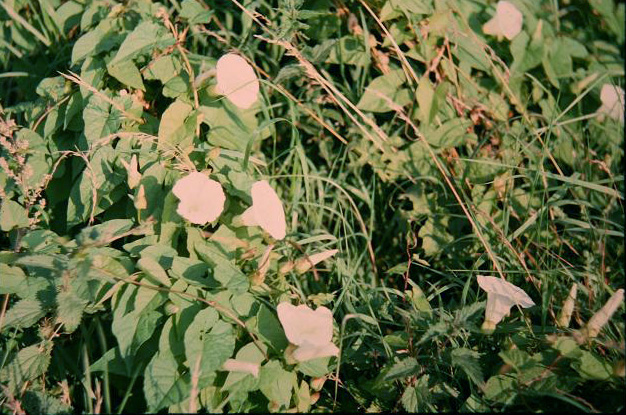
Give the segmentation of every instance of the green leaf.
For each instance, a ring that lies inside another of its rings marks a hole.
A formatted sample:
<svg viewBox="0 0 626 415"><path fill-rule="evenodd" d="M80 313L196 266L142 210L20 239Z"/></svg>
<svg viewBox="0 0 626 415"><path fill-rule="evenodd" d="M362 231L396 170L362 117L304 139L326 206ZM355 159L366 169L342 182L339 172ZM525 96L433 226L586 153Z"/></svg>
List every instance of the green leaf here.
<svg viewBox="0 0 626 415"><path fill-rule="evenodd" d="M343 37L338 40L332 39L326 42L332 42L333 46L330 51L329 55L325 62L327 63L351 65L362 66L366 66L370 64L370 57L363 41L362 37L349 35Z"/></svg>
<svg viewBox="0 0 626 415"><path fill-rule="evenodd" d="M142 257L137 263L137 267L144 272L144 275L152 282L158 285L163 285L167 287L171 287L171 282L165 271L159 264L156 260L148 256Z"/></svg>
<svg viewBox="0 0 626 415"><path fill-rule="evenodd" d="M146 91L139 71L132 60L125 60L113 65L109 64L107 67L109 74L125 85L139 90Z"/></svg>
<svg viewBox="0 0 626 415"><path fill-rule="evenodd" d="M461 368L473 383L480 386L484 383L483 379L483 375L479 360L480 356L478 352L462 347L451 351L451 361L452 365Z"/></svg>
<svg viewBox="0 0 626 415"><path fill-rule="evenodd" d="M73 291L68 290L57 293L56 300L58 305L57 310L57 322L62 323L67 333L72 333L79 326L87 301L78 297Z"/></svg>
<svg viewBox="0 0 626 415"><path fill-rule="evenodd" d="M121 124L122 118L122 114L108 102L94 93L90 98L83 112L83 119L85 127L85 136L90 144L92 144L101 138L117 132Z"/></svg>
<svg viewBox="0 0 626 415"><path fill-rule="evenodd" d="M158 140L159 146L167 149L180 144L182 148L191 143L195 129L195 117L191 117L193 110L192 106L181 100L176 100L164 111L159 125Z"/></svg>
<svg viewBox="0 0 626 415"><path fill-rule="evenodd" d="M360 110L375 112L385 112L394 110L393 105L403 107L412 101L410 92L406 89L401 89L400 86L404 84L405 80L403 69L395 69L386 74L373 79L367 87L357 106Z"/></svg>
<svg viewBox="0 0 626 415"><path fill-rule="evenodd" d="M104 19L95 29L89 31L77 40L73 47L71 60L72 64L76 64L87 57L108 50L115 45L116 41L115 36L112 32L112 21L108 19Z"/></svg>
<svg viewBox="0 0 626 415"><path fill-rule="evenodd" d="M272 360L263 366L260 371L260 390L271 403L278 404L281 408L285 408L289 407L293 388L297 385L297 378L295 373L284 370L278 361Z"/></svg>
<svg viewBox="0 0 626 415"><path fill-rule="evenodd" d="M179 60L172 55L168 54L153 61L146 69L144 73L144 78L148 80L158 80L164 84L181 72L182 66Z"/></svg>
<svg viewBox="0 0 626 415"><path fill-rule="evenodd" d="M463 144L471 135L467 133L467 128L472 124L471 120L459 118L454 118L446 121L431 133L426 131L425 129L424 134L427 140L431 145L444 148L455 147Z"/></svg>
<svg viewBox="0 0 626 415"><path fill-rule="evenodd" d="M147 340L151 337L162 314L158 309L167 299L167 295L152 289L131 285L127 285L116 293L113 302L113 320L111 326L112 331L117 339L122 356L126 359L132 359L137 349Z"/></svg>
<svg viewBox="0 0 626 415"><path fill-rule="evenodd" d="M261 305L257 314L256 320L254 319L248 320L252 324L256 323L256 330L263 340L271 346L278 352L282 351L287 347L288 342L281 325L279 321L276 317L265 305Z"/></svg>
<svg viewBox="0 0 626 415"><path fill-rule="evenodd" d="M580 358L582 356L583 352L578 345L574 339L570 337L559 337L556 342L552 347L560 352L563 357L574 359Z"/></svg>
<svg viewBox="0 0 626 415"><path fill-rule="evenodd" d="M149 21L145 21L138 24L135 28L125 39L121 45L117 53L110 63L111 66L128 59L132 59L142 53L149 52L158 47L165 47L173 45L175 41L172 35L168 32L164 26Z"/></svg>
<svg viewBox="0 0 626 415"><path fill-rule="evenodd" d="M12 267L3 263L0 263L0 274L2 277L2 281L0 285L0 294L11 294L19 292L27 283L25 274L20 268L16 267Z"/></svg>
<svg viewBox="0 0 626 415"><path fill-rule="evenodd" d="M198 376L198 387L202 388L211 384L215 377L217 369L220 369L224 362L233 355L235 346L235 337L233 329L229 323L219 320L217 312L212 308L208 308L199 312L189 326L185 333L185 353L190 371L192 376ZM196 368L199 370L196 375Z"/></svg>
<svg viewBox="0 0 626 415"><path fill-rule="evenodd" d="M602 360L590 352L583 350L581 357L577 360L571 363L571 365L584 379L593 380L605 380L611 377L613 372L611 364L605 360Z"/></svg>
<svg viewBox="0 0 626 415"><path fill-rule="evenodd" d="M418 236L423 239L422 246L427 256L434 256L440 253L446 246L454 241L454 237L447 232L449 216L430 216L424 225L419 230Z"/></svg>
<svg viewBox="0 0 626 415"><path fill-rule="evenodd" d="M408 386L403 393L401 400L402 404L406 411L411 412L423 412L429 402L431 393L429 391L428 387L429 375L427 374L418 378L414 386Z"/></svg>
<svg viewBox="0 0 626 415"><path fill-rule="evenodd" d="M51 347L43 345L34 345L23 348L17 354L7 365L0 370L0 376L3 380L8 382L9 389L15 394L23 387L25 383L31 381L45 373L50 363L50 359Z"/></svg>
<svg viewBox="0 0 626 415"><path fill-rule="evenodd" d="M415 413L419 412L419 399L416 390L414 386L407 386L405 390L402 395L401 400L403 406L406 411L410 413Z"/></svg>
<svg viewBox="0 0 626 415"><path fill-rule="evenodd" d="M17 202L10 200L3 200L0 210L0 230L7 232L15 228L24 228L29 226L29 221L26 209Z"/></svg>
<svg viewBox="0 0 626 415"><path fill-rule="evenodd" d="M46 315L46 313L42 308L40 301L33 299L22 299L13 305L6 313L2 329L3 331L11 327L24 328L29 327L33 325Z"/></svg>
<svg viewBox="0 0 626 415"><path fill-rule="evenodd" d="M170 342L170 338L173 322L173 318L169 318L166 322L161 333L158 352L154 355L144 371L144 395L148 408L148 412L156 413L163 408L182 401L189 396L191 387L189 376L182 376L178 370L178 363L171 351Z"/></svg>
<svg viewBox="0 0 626 415"><path fill-rule="evenodd" d="M72 187L70 193L67 211L67 221L70 226L86 221L92 214L97 215L108 208L125 195L125 189L118 185L125 181L125 176L114 172L112 165L116 156L115 151L111 146L98 147L92 154L92 157L89 161L89 167L84 170ZM95 191L95 201L94 198L94 189Z"/></svg>
<svg viewBox="0 0 626 415"><path fill-rule="evenodd" d="M428 77L422 77L419 82L416 94L416 98L418 103L419 117L423 123L430 124L438 109L435 99L435 91Z"/></svg>
<svg viewBox="0 0 626 415"><path fill-rule="evenodd" d="M190 25L197 24L205 24L209 23L213 12L202 7L202 5L195 0L184 0L181 5L182 7L180 14L181 17L187 19Z"/></svg>
<svg viewBox="0 0 626 415"><path fill-rule="evenodd" d="M249 286L248 279L234 262L220 252L216 245L209 241L202 243L196 243L194 247L196 252L202 260L211 265L213 270L213 277L223 285L235 294L246 292Z"/></svg>
<svg viewBox="0 0 626 415"><path fill-rule="evenodd" d="M413 18L415 14L431 14L433 11L432 4L432 0L389 0L390 5L397 10L401 10L407 17L411 17Z"/></svg>
<svg viewBox="0 0 626 415"><path fill-rule="evenodd" d="M252 110L245 111L237 110L221 103L202 105L199 110L203 116L202 122L208 125L210 130L206 140L212 145L228 149L236 150L245 152L249 142L255 137L253 133L257 128L257 120Z"/></svg>
<svg viewBox="0 0 626 415"><path fill-rule="evenodd" d="M416 359L412 357L408 357L397 362L387 370L384 373L382 380L384 382L386 382L398 379L403 379L407 377L412 376L420 372L421 368Z"/></svg>
<svg viewBox="0 0 626 415"><path fill-rule="evenodd" d="M515 396L516 387L516 379L509 375L497 375L492 377L485 383L484 394L485 398L499 402L504 403Z"/></svg>
<svg viewBox="0 0 626 415"><path fill-rule="evenodd" d="M241 372L230 372L226 378L222 389L231 393L246 392L257 390L259 386L259 378L255 378L252 374ZM261 364L265 358L264 352L260 350L255 343L251 342L242 347L236 354L236 360L246 362Z"/></svg>
<svg viewBox="0 0 626 415"><path fill-rule="evenodd" d="M54 101L58 101L64 97L65 91L65 78L62 76L57 76L55 77L45 78L37 85L36 92L38 95L46 99Z"/></svg>

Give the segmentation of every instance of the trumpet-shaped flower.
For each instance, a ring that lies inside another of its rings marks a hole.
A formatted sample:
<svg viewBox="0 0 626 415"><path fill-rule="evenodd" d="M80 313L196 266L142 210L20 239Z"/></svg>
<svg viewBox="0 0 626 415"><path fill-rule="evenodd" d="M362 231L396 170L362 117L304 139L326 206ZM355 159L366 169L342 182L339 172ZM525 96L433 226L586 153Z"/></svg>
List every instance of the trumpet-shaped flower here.
<svg viewBox="0 0 626 415"><path fill-rule="evenodd" d="M478 275L478 281L479 285L483 290L487 292L487 301L485 317L485 321L482 328L485 332L493 331L502 318L509 314L512 306L517 305L524 308L532 307L534 303L530 297L520 288L500 278L488 276L482 276Z"/></svg>
<svg viewBox="0 0 626 415"><path fill-rule="evenodd" d="M625 92L622 88L609 84L604 84L602 87L600 97L602 105L597 112L601 114L604 114L623 123L624 121L625 99Z"/></svg>
<svg viewBox="0 0 626 415"><path fill-rule="evenodd" d="M331 311L327 308L322 306L314 310L305 305L294 306L287 302L283 302L278 305L277 310L279 319L285 331L285 334L290 343L298 347L293 352L294 359L301 362L321 357L337 356L340 350L332 343L333 321L333 317Z"/></svg>
<svg viewBox="0 0 626 415"><path fill-rule="evenodd" d="M604 306L593 315L587 324L586 329L586 333L589 338L596 337L622 303L624 300L624 289L618 289L611 297Z"/></svg>
<svg viewBox="0 0 626 415"><path fill-rule="evenodd" d="M483 32L488 35L503 36L510 40L512 40L521 31L523 19L522 13L511 3L507 1L498 1L496 8L496 13L493 18L483 25Z"/></svg>
<svg viewBox="0 0 626 415"><path fill-rule="evenodd" d="M278 240L284 239L286 232L286 226L285 215L282 203L277 195L268 182L263 180L255 182L252 186L251 192L252 198L252 206L243 213L241 219L246 226L259 226L270 234L274 238Z"/></svg>
<svg viewBox="0 0 626 415"><path fill-rule="evenodd" d="M177 213L192 223L201 225L212 222L218 218L223 210L226 198L221 185L218 182L208 178L205 174L198 172L194 172L177 181L173 189L173 193L181 200L178 206Z"/></svg>
<svg viewBox="0 0 626 415"><path fill-rule="evenodd" d="M236 54L228 53L220 58L216 64L217 92L225 96L234 104L238 107L244 109L248 109L256 102L259 91L259 81L253 69L244 58Z"/></svg>
<svg viewBox="0 0 626 415"><path fill-rule="evenodd" d="M313 266L335 255L339 251L336 249L328 250L308 256L303 257L298 259L295 263L295 269L297 273L302 274L309 270Z"/></svg>

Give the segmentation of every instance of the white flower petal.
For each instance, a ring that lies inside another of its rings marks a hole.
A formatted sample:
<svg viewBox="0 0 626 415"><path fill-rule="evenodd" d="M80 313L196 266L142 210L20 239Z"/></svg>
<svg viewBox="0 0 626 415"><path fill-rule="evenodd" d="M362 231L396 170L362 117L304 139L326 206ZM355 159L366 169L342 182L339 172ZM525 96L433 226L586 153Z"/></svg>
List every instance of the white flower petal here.
<svg viewBox="0 0 626 415"><path fill-rule="evenodd" d="M284 239L286 232L286 226L285 215L282 203L274 190L266 180L256 182L252 185L251 192L253 203L251 207L255 222L275 239L280 240ZM246 216L246 212L244 212L244 217Z"/></svg>
<svg viewBox="0 0 626 415"><path fill-rule="evenodd" d="M606 115L623 123L624 121L624 117L625 93L623 89L614 85L608 84L604 84L602 87L600 97L602 105L597 111Z"/></svg>
<svg viewBox="0 0 626 415"><path fill-rule="evenodd" d="M279 319L284 329L287 339L293 344L297 346L301 346L305 344L319 346L325 345L332 340L333 321L332 312L327 308L322 306L314 310L305 305L295 306L287 302L283 302L278 305L277 310Z"/></svg>
<svg viewBox="0 0 626 415"><path fill-rule="evenodd" d="M500 278L488 276L478 276L477 278L480 287L487 292L487 303L485 313L485 324L491 328L501 321L503 317L509 314L511 307L517 304L521 307L526 308L533 306L535 302L520 288Z"/></svg>
<svg viewBox="0 0 626 415"><path fill-rule="evenodd" d="M293 352L293 356L297 361L302 362L317 358L332 356L337 356L339 353L339 349L331 342L321 345L305 344L299 347Z"/></svg>
<svg viewBox="0 0 626 415"><path fill-rule="evenodd" d="M300 258L296 261L295 266L296 271L301 274L309 270L313 266L335 255L338 251L338 249L334 249L332 250L328 250L305 257Z"/></svg>
<svg viewBox="0 0 626 415"><path fill-rule="evenodd" d="M260 365L258 363L254 363L233 359L227 359L222 366L222 370L233 372L240 372L252 374L253 376L258 378L259 374Z"/></svg>
<svg viewBox="0 0 626 415"><path fill-rule="evenodd" d="M624 289L618 289L601 309L596 312L589 321L587 325L587 333L589 337L596 337L600 331L608 322L611 317L620 306L624 300Z"/></svg>
<svg viewBox="0 0 626 415"><path fill-rule="evenodd" d="M177 210L178 214L191 222L195 224L204 224L212 222L218 218L223 210L226 198L221 185L216 181L210 179L204 174L198 172L194 172L177 181L172 191L180 200Z"/></svg>
<svg viewBox="0 0 626 415"><path fill-rule="evenodd" d="M257 100L259 89L259 81L252 67L248 64L246 60L237 54L230 53L221 57L216 64L217 88L218 93L224 95L239 108L246 109L252 106Z"/></svg>
<svg viewBox="0 0 626 415"><path fill-rule="evenodd" d="M513 4L507 1L498 1L496 8L496 15L483 26L483 31L485 34L497 36L503 36L510 40L512 40L521 30L523 22L523 15Z"/></svg>

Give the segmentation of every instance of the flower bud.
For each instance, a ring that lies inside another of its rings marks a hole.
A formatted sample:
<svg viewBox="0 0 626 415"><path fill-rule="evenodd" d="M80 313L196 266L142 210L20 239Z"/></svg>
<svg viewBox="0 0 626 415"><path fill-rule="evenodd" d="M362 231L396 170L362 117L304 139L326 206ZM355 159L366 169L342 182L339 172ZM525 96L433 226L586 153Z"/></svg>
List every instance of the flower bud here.
<svg viewBox="0 0 626 415"><path fill-rule="evenodd" d="M577 291L577 286L574 282L567 297L560 312L557 320L557 324L559 327L566 328L569 326L570 320L575 306L575 302Z"/></svg>

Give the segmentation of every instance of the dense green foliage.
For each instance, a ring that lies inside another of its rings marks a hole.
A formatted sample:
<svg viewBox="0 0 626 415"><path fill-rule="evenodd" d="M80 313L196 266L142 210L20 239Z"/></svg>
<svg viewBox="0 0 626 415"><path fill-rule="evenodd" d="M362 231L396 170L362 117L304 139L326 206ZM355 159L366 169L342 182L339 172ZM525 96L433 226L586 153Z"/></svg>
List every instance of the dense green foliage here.
<svg viewBox="0 0 626 415"><path fill-rule="evenodd" d="M589 334L588 321L624 283L624 123L599 111L603 85L624 85L624 5L608 0L510 0L523 13L523 28L512 40L483 33L483 26L496 12L495 1L411 0L189 0L155 3L145 0L1 0L0 15L0 405L5 413L133 412L400 411L613 411L624 410L624 304L595 337ZM341 354L294 364L275 306L281 301L328 307L334 313L334 341ZM194 225L177 214L178 199L171 191L176 182L192 170L209 172L227 195L223 215L207 226ZM239 108L217 93L214 69L219 57L233 51L252 62L261 84L259 101L249 109ZM286 213L287 238L276 242L258 227L243 226L238 216L251 204L251 185L266 178L281 197ZM477 284L477 275L500 276L525 290L536 304L530 308L515 307L490 335L481 330L487 297ZM223 370L229 358L260 365L259 375ZM578 286L572 319L559 319L572 285ZM306 265L309 256L336 247L338 254L313 268ZM128 173L132 155L137 157L140 177Z"/></svg>

